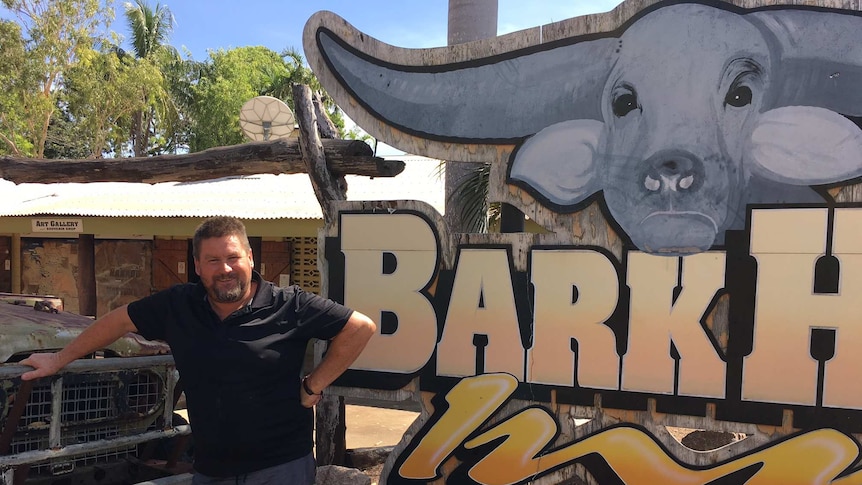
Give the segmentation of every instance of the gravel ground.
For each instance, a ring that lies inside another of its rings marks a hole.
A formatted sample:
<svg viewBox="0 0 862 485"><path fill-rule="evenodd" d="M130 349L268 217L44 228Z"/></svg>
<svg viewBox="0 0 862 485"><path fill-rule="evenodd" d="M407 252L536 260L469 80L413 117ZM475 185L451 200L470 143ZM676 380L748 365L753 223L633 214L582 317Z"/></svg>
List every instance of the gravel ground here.
<svg viewBox="0 0 862 485"><path fill-rule="evenodd" d="M378 485L381 473L383 468L383 464L379 464L372 467L362 471L371 478L371 485Z"/></svg>

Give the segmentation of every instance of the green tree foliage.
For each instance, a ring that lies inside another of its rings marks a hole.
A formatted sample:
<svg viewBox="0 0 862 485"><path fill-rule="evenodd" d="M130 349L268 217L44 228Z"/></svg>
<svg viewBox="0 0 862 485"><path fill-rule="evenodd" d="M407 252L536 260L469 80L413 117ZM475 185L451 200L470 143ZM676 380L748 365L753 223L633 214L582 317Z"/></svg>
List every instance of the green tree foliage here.
<svg viewBox="0 0 862 485"><path fill-rule="evenodd" d="M160 72L170 70L180 62L176 49L169 45L168 41L174 25L174 18L168 7L157 3L155 7L151 7L143 0L136 0L135 3L128 2L124 4L125 14L131 34L131 41L135 56L142 69L152 66L157 68ZM173 132L177 129L180 116L176 105L169 94L171 90L168 78L159 75L160 83L146 86L138 93L146 107L132 114L130 132L131 144L135 156L144 156L150 152L151 138L155 137L162 142L156 145L164 145L166 140L174 139Z"/></svg>
<svg viewBox="0 0 862 485"><path fill-rule="evenodd" d="M205 63L193 60L187 52L184 59L177 57L171 62L161 64L162 72L166 82L169 98L171 103L170 110L166 111L167 116L162 120L164 128L155 132L155 140L151 142L151 153L168 153L188 150L192 131L192 113L195 101L195 94L194 89L206 67Z"/></svg>
<svg viewBox="0 0 862 485"><path fill-rule="evenodd" d="M296 49L290 48L283 51L281 55L287 66L290 74L288 78L272 85L271 92L261 93L284 99L290 108L295 110L290 85L295 84L304 84L309 86L313 92L320 96L328 116L343 136L354 139L363 139L358 132L350 132L356 134L352 138L345 131L345 123L343 113L323 89L318 80L311 70L304 65L304 58Z"/></svg>
<svg viewBox="0 0 862 485"><path fill-rule="evenodd" d="M274 96L284 101L291 109L295 109L291 85L298 83L306 84L320 94L329 117L340 131L344 129L344 120L340 111L323 91L310 69L305 66L302 56L295 49L287 49L280 54L261 46L212 51L207 62L196 65L197 75L186 79L186 90L191 94L186 100L186 106L192 117L189 145L190 151L198 151L213 147L237 144L245 141L239 126L239 112L242 105L251 98L261 95Z"/></svg>
<svg viewBox="0 0 862 485"><path fill-rule="evenodd" d="M154 111L154 97L141 96L140 93L158 91L164 83L160 69L155 63L147 59L135 59L115 49L108 49L102 52L91 50L82 53L80 61L66 73L65 106L88 143L89 157L98 158L105 152L116 152L128 139L129 129L138 113Z"/></svg>
<svg viewBox="0 0 862 485"><path fill-rule="evenodd" d="M28 79L27 66L27 54L25 42L22 36L20 26L14 22L0 20L0 86L4 86L0 93L0 154L9 154L20 156L32 153L33 144L27 138L28 130L27 121L24 110L24 94L29 91L27 87L28 83L35 83L36 79Z"/></svg>
<svg viewBox="0 0 862 485"><path fill-rule="evenodd" d="M120 48L117 34L108 31L114 12L98 0L0 0L3 6L18 17L16 21L0 20L0 108L0 153L14 156L73 158L155 154L198 150L244 142L238 122L240 106L253 97L266 94L280 98L293 109L292 86L297 83L308 84L320 97L328 115L340 131L344 132L344 116L323 90L297 50L291 48L279 53L260 46L211 51L206 62L194 61L187 52L184 59L167 43L175 22L168 8L157 3L152 7L144 0L133 0L123 4L132 47L128 55Z"/></svg>
<svg viewBox="0 0 862 485"><path fill-rule="evenodd" d="M2 103L14 103L8 109L4 106L4 113L11 113L14 108L14 116L4 116L0 129L6 151L16 155L42 157L52 119L58 107L59 92L62 87L64 72L76 63L82 50L89 49L98 42L97 30L99 26L109 24L113 11L105 5L100 5L98 0L1 0L2 5L17 16L19 28L18 35L5 21L0 34L3 38L0 57L19 58L18 65L10 66L5 60L0 62L0 79L11 79L15 80L4 95ZM7 52L6 39L10 39L10 47Z"/></svg>
<svg viewBox="0 0 862 485"><path fill-rule="evenodd" d="M211 51L209 62L201 66L199 79L191 87L193 101L190 107L193 121L189 146L191 151L198 151L217 146L232 145L245 142L239 126L239 114L241 106L248 100L265 92L270 88L273 79L280 79L287 76L287 68L278 54L271 50L260 46L253 46L225 50Z"/></svg>
<svg viewBox="0 0 862 485"><path fill-rule="evenodd" d="M89 134L85 130L83 126L76 122L68 111L61 109L52 119L48 132L44 153L44 157L48 159L81 159L89 157L91 153L90 145L88 141Z"/></svg>

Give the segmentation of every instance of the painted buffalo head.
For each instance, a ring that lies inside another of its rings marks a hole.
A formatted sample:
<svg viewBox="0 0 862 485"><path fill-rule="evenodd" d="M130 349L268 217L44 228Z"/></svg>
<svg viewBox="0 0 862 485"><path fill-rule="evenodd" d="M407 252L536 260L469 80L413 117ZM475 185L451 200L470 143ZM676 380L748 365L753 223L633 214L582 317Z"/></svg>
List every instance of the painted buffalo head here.
<svg viewBox="0 0 862 485"><path fill-rule="evenodd" d="M723 242L724 230L743 228L746 203L821 203L825 198L811 187L835 183L862 176L862 132L851 119L862 115L862 17L858 12L792 7L775 7L752 10L692 3L655 4L612 33L571 38L456 63L434 65L418 60L406 66L383 62L348 45L331 30L308 21L305 51L316 50L335 79L361 107L385 124L423 139L445 143L516 144L508 163L508 182L522 186L544 205L559 213L579 211L594 194L601 194L608 212L637 248L652 253L674 255L696 253ZM424 50L416 50L414 55L434 59Z"/></svg>

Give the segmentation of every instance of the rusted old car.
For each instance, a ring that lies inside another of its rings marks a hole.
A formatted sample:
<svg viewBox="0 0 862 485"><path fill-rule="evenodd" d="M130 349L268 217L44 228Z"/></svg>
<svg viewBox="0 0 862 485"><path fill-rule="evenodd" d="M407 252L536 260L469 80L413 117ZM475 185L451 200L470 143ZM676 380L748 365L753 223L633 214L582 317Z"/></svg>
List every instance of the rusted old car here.
<svg viewBox="0 0 862 485"><path fill-rule="evenodd" d="M16 364L34 352L59 350L93 322L90 318L62 311L62 304L59 300L0 293L0 379L0 485L23 483L64 485L101 483L105 484L128 483L151 478L151 470L142 471L140 455L147 448L146 443L189 433L188 426L174 426L173 407L178 378L167 344L146 340L131 333L105 349L69 365L59 375L30 382L23 382L19 375L31 368Z"/></svg>

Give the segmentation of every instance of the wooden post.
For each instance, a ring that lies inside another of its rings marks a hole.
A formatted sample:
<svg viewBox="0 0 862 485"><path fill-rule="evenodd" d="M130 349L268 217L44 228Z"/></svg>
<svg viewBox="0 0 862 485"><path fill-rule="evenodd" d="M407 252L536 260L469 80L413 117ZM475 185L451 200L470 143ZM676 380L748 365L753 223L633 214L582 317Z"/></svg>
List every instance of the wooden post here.
<svg viewBox="0 0 862 485"><path fill-rule="evenodd" d="M80 234L78 240L77 255L78 253L78 269L77 288L79 303L79 314L93 317L97 316L97 302L95 268L95 242L93 234Z"/></svg>
<svg viewBox="0 0 862 485"><path fill-rule="evenodd" d="M346 184L343 177L336 177L330 172L324 152L318 126L322 122L318 118L313 102L311 90L308 86L296 84L292 89L297 119L300 131L300 145L302 156L316 196L321 206L325 221L330 222L329 205L333 200L346 200ZM346 430L344 397L324 395L317 405L315 414L316 444L316 457L318 465L344 465L346 450ZM323 353L315 351L315 364L319 363ZM328 123L322 123L325 132L329 127ZM315 348L323 348L318 343Z"/></svg>
<svg viewBox="0 0 862 485"><path fill-rule="evenodd" d="M12 293L22 293L22 243L20 234L15 234L12 236L11 247L11 263Z"/></svg>
<svg viewBox="0 0 862 485"><path fill-rule="evenodd" d="M340 396L331 396L324 394L316 406L315 441L315 448L317 466L330 465L344 465L346 457L346 408L344 398Z"/></svg>
<svg viewBox="0 0 862 485"><path fill-rule="evenodd" d="M12 292L12 262L13 258L12 245L12 241L11 237L5 236L0 236L0 292Z"/></svg>
<svg viewBox="0 0 862 485"><path fill-rule="evenodd" d="M307 85L295 84L292 90L294 99L296 115L300 132L300 146L303 160L312 183L313 188L323 211L325 221L329 223L329 202L336 200L346 200L346 186L343 177L335 178L329 169L317 127L318 123L317 118L313 104L311 90Z"/></svg>

